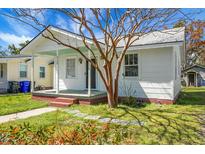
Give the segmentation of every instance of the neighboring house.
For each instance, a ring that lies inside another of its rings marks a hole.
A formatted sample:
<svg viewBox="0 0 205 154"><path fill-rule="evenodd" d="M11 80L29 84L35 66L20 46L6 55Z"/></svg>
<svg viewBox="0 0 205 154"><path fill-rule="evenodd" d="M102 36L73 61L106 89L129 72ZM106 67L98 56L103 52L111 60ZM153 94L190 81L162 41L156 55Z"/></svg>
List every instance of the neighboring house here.
<svg viewBox="0 0 205 154"><path fill-rule="evenodd" d="M131 96L136 97L141 100L154 102L169 103L173 103L179 94L181 87L181 63L184 63L185 52L184 49L184 28L173 29L153 32L143 36L138 40L134 42L125 56L125 58L121 68L119 82L119 97ZM96 70L92 67L88 69L90 65L82 56L75 51L71 49L44 38L41 34L48 34L47 30L45 29L21 50L22 54L38 56L52 56L54 59L54 79L53 85L54 89L50 91L33 91L33 95L37 96L66 97L72 97L87 98L87 102L88 100L105 92L106 90L102 81ZM53 32L55 36L63 41L80 47L86 53L89 55L89 51L84 46L80 36L71 32L56 27L48 26L49 30ZM103 65L103 61L97 54L97 62ZM123 40L117 50L121 52L123 45ZM88 38L87 40L92 46L92 40ZM104 43L100 42L103 48Z"/></svg>
<svg viewBox="0 0 205 154"><path fill-rule="evenodd" d="M10 55L12 56L8 56L0 57L0 92L6 92L8 88L8 82L11 81L31 81L31 56L19 55ZM51 76L53 70L52 65L49 65L49 62L53 59L46 57L37 57L34 63L35 67L35 69L36 75L35 73L34 79L35 87L39 86L48 87L52 87L52 82L53 84L52 78L52 74Z"/></svg>
<svg viewBox="0 0 205 154"><path fill-rule="evenodd" d="M199 65L195 64L197 65L194 65L183 70L182 73L183 77L182 75L184 82L185 80L185 86L194 86L198 87L201 86L205 86L205 66Z"/></svg>

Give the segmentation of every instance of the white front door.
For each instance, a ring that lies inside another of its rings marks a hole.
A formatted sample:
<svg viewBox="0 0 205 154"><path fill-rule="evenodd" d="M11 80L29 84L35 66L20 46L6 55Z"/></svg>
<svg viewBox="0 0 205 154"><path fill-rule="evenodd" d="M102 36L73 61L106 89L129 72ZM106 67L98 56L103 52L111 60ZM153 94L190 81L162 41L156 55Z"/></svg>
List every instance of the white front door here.
<svg viewBox="0 0 205 154"><path fill-rule="evenodd" d="M5 63L0 63L0 92L5 92L7 89L7 64Z"/></svg>

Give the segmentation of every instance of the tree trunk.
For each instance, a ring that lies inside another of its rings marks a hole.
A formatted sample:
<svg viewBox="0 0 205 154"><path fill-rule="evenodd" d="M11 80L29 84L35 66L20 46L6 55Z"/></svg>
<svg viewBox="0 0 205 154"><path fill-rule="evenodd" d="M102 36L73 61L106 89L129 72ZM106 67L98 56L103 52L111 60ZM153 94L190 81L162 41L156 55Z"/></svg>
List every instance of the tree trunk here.
<svg viewBox="0 0 205 154"><path fill-rule="evenodd" d="M108 103L109 107L114 108L118 107L117 106L117 102L115 101L114 94L112 92L108 91L107 92Z"/></svg>
<svg viewBox="0 0 205 154"><path fill-rule="evenodd" d="M118 78L114 80L114 99L117 104L118 104L118 99L119 101L118 94L118 87L119 89L118 84Z"/></svg>
<svg viewBox="0 0 205 154"><path fill-rule="evenodd" d="M113 108L117 107L117 103L115 97L115 91L113 83L113 78L112 67L112 63L108 63L105 68L107 72L107 86L108 84L107 93L108 103L109 107Z"/></svg>

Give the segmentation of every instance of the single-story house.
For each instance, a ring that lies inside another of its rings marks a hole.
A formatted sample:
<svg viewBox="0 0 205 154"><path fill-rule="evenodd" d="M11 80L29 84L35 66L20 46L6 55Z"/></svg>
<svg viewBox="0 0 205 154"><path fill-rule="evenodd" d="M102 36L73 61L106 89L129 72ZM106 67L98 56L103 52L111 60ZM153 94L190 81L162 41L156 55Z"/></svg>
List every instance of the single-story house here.
<svg viewBox="0 0 205 154"><path fill-rule="evenodd" d="M23 55L12 55L8 56L4 56L0 57L0 92L6 92L8 89L8 82L11 81L18 81L16 82L23 81L31 81L31 72L32 58L31 56ZM36 57L35 60L34 65L36 66L34 71L36 72L34 78L35 87L37 88L38 86L45 87L52 87L53 79L51 74L53 74L53 68L52 63L50 66L49 63L53 61L52 58L46 57L41 57L43 56L39 57Z"/></svg>
<svg viewBox="0 0 205 154"><path fill-rule="evenodd" d="M184 63L185 48L184 35L185 37L184 28L175 28L166 30L153 32L143 35L140 39L135 41L126 54L120 71L119 86L119 97L132 96L138 98L138 99L152 102L173 103L179 94L181 87L181 63ZM58 44L42 36L42 34L46 35L48 34L47 29L53 33L57 37L63 41L79 47L89 56L89 50L84 46L80 35L68 31L57 27L50 26L45 29L20 51L25 55L32 55L35 62L35 57L44 56L53 57L54 59L53 90L35 91L33 90L33 96L59 97L69 97L86 98L89 100L95 96L100 96L107 93L105 87L97 71L78 53L72 49ZM99 56L98 52L96 52L96 57L95 61L103 66L104 61ZM120 53L123 47L123 40L117 48ZM87 38L87 40L91 45L93 44L91 39ZM102 48L104 43L101 41Z"/></svg>
<svg viewBox="0 0 205 154"><path fill-rule="evenodd" d="M205 66L200 65L196 64L187 68L182 71L182 77L185 82L185 86L194 86L198 87L201 86L205 86Z"/></svg>

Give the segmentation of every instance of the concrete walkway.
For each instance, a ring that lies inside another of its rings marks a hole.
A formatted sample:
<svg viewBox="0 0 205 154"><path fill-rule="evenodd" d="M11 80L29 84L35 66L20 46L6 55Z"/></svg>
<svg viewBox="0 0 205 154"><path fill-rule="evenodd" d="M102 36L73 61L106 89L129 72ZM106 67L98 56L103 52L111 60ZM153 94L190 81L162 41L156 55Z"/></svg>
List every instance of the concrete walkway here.
<svg viewBox="0 0 205 154"><path fill-rule="evenodd" d="M44 108L35 109L31 110L22 112L6 115L2 116L0 116L0 123L3 123L16 120L21 119L29 118L30 117L40 115L44 113L55 111L59 108L53 107L46 107Z"/></svg>

